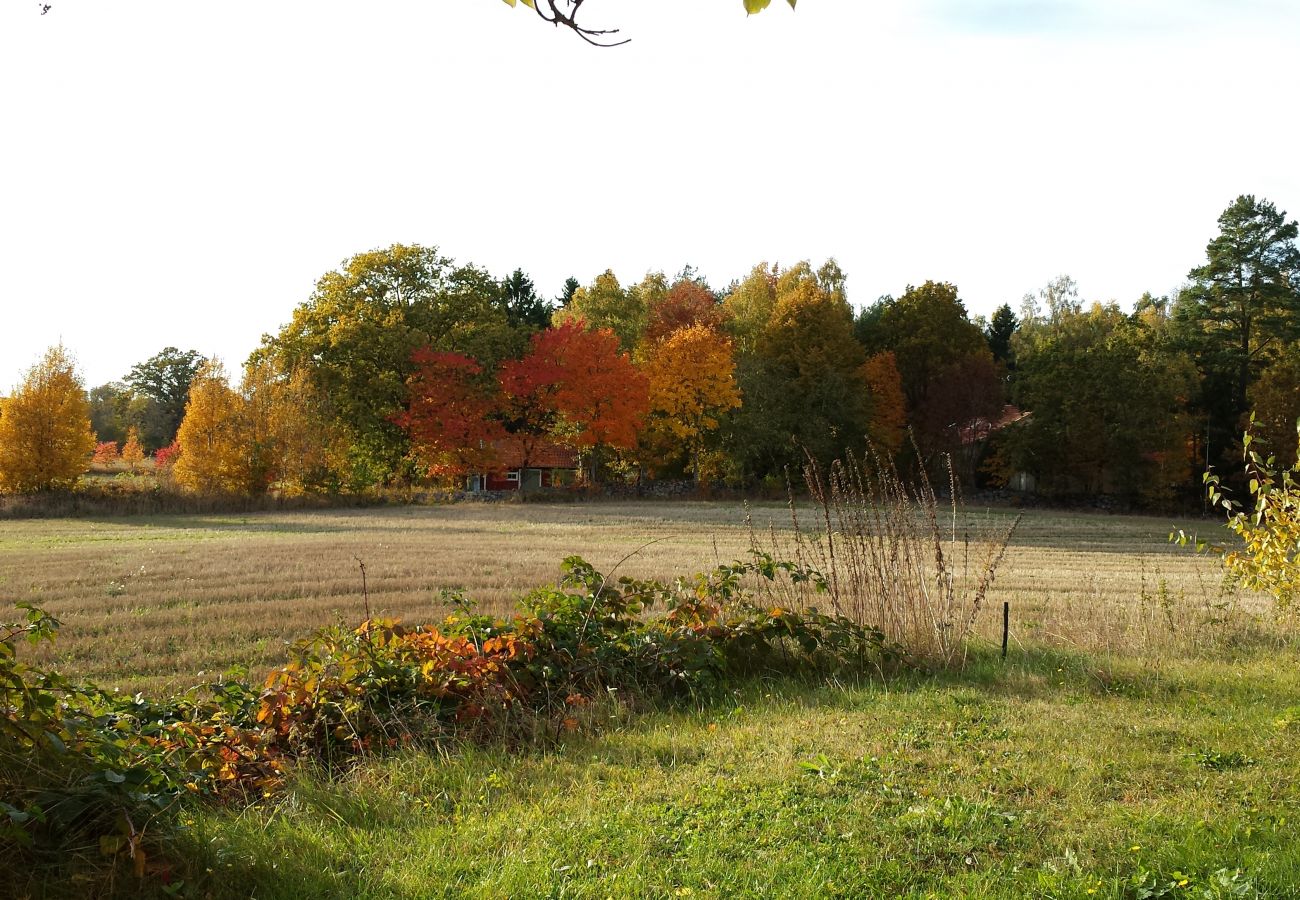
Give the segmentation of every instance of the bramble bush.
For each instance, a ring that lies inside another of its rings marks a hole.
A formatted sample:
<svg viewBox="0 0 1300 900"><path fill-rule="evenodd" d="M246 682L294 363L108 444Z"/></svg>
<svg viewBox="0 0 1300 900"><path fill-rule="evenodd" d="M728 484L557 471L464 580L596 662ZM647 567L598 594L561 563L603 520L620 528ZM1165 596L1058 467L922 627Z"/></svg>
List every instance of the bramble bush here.
<svg viewBox="0 0 1300 900"><path fill-rule="evenodd" d="M355 629L327 628L290 647L288 663L270 673L260 689L237 676L209 683L162 702L113 694L29 667L17 658L16 640L52 640L59 623L39 610L26 608L26 620L0 631L0 843L12 842L37 852L97 842L101 853L130 857L138 874L145 871L145 837L187 794L225 803L275 794L293 761L311 761L333 768L365 754L453 739L525 739L575 730L580 708L615 695L622 703L690 696L759 671L885 670L905 657L879 630L813 608L789 609L760 602L778 582L824 592L824 577L812 570L756 552L753 559L668 583L607 577L578 556L565 559L558 584L528 594L510 620L481 615L464 596L448 596L456 611L437 626L405 626L394 620L370 619Z"/></svg>

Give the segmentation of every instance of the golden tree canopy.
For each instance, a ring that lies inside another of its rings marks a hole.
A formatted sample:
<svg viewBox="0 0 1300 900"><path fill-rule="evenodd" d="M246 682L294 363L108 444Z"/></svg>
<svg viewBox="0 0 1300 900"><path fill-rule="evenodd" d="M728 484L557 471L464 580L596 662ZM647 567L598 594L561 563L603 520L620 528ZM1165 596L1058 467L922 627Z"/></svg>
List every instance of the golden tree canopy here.
<svg viewBox="0 0 1300 900"><path fill-rule="evenodd" d="M0 407L0 491L24 493L71 486L87 469L96 444L89 418L89 405L82 381L75 372L75 363L61 345L49 349L41 361L28 370L22 383Z"/></svg>

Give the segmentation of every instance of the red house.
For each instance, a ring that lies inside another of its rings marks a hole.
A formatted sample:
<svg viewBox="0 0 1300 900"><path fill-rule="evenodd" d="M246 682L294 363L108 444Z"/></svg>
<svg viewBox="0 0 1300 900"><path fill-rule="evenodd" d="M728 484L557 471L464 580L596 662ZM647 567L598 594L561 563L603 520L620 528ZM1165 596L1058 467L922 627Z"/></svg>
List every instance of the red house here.
<svg viewBox="0 0 1300 900"><path fill-rule="evenodd" d="M577 476L579 464L577 453L571 449L543 438L534 440L531 446L517 437L511 436L492 443L497 462L494 468L485 472L469 474L466 479L466 489L472 493L488 491L535 490L573 483Z"/></svg>

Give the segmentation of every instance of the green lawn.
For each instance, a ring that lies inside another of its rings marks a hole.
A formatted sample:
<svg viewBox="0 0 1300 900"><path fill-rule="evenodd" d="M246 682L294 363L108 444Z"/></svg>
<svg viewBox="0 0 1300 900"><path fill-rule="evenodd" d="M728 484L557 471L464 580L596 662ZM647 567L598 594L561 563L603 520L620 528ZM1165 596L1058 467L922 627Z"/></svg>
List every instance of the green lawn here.
<svg viewBox="0 0 1300 900"><path fill-rule="evenodd" d="M193 869L174 873L198 896L317 897L1300 897L1299 676L1296 651L1258 648L1231 658L1149 664L1046 652L1017 653L1005 666L994 657L974 660L963 673L848 684L755 683L700 707L617 717L588 737L574 737L552 751L464 750L377 760L332 784L305 778L282 799L247 810L198 812L178 853Z"/></svg>

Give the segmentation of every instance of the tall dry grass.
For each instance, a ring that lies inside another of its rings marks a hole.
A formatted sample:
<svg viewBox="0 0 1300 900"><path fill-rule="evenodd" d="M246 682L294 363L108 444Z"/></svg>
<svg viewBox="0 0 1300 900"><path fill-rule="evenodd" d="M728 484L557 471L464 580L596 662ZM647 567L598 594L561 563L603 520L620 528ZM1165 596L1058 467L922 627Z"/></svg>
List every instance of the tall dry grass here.
<svg viewBox="0 0 1300 900"><path fill-rule="evenodd" d="M790 558L825 575L829 603L834 612L878 629L915 659L942 666L960 665L1020 517L1009 520L980 517L963 508L951 461L947 461L949 496L941 499L925 473L911 483L901 477L892 463L876 455L857 457L850 454L824 470L811 460L802 471L816 520L801 519L792 491L789 505L792 527L786 536L770 528L765 548L754 534L754 547L778 558ZM802 600L811 601L804 586Z"/></svg>

